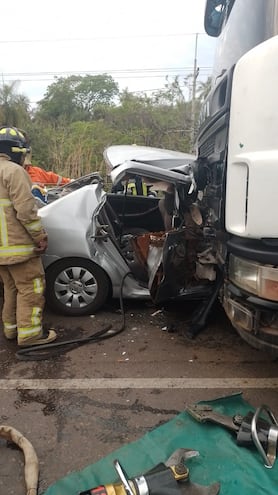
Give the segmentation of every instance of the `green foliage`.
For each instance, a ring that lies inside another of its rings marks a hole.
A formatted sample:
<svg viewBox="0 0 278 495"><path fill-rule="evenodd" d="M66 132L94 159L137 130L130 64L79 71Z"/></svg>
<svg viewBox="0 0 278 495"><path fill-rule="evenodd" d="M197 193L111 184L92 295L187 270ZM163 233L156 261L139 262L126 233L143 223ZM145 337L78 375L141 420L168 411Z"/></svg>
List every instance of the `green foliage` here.
<svg viewBox="0 0 278 495"><path fill-rule="evenodd" d="M85 121L74 122L69 124L65 121L60 121L58 125L51 123L37 122L35 127L30 131L32 150L32 160L34 165L38 165L48 170L54 170L67 177L76 178L94 171L99 171L102 166L102 160L104 148L108 145L114 143L114 140L118 138L119 134L105 125L104 121L83 122Z"/></svg>
<svg viewBox="0 0 278 495"><path fill-rule="evenodd" d="M110 75L103 74L98 76L72 76L65 78L59 78L47 88L45 97L40 101L36 110L31 113L27 100L16 93L14 85L4 86L0 92L0 115L2 122L5 109L9 125L17 125L26 130L30 136L33 153L32 160L34 164L72 178L76 178L94 171L99 171L105 178L106 170L103 160L103 151L107 146L119 144L136 144L189 152L192 147L192 103L186 96L188 92L188 81L176 77L172 80L166 79L165 89L154 92L150 97L143 93L137 95L125 90L119 94L118 86ZM197 96L194 107L197 121L201 103L210 86L210 80L205 83L200 83L197 87Z"/></svg>
<svg viewBox="0 0 278 495"><path fill-rule="evenodd" d="M173 93L169 94L169 87L166 87L165 94L161 91L150 98L145 95L140 96L136 96L126 91L121 95L120 105L110 110L105 117L105 121L109 125L122 132L122 139L120 144L127 144L134 143L141 145L178 149L182 151L187 151L189 144L189 134L187 130L189 126L190 111L189 104L183 100L177 102Z"/></svg>
<svg viewBox="0 0 278 495"><path fill-rule="evenodd" d="M71 122L81 120L88 121L93 119L95 111L100 107L112 105L119 92L118 86L111 76L105 74L93 76L89 75L83 76L70 76L66 78L56 78L56 81L48 87L45 97L38 104L37 118L44 120L49 120L54 121L66 119Z"/></svg>
<svg viewBox="0 0 278 495"><path fill-rule="evenodd" d="M18 81L14 81L9 85L4 83L0 89L0 119L1 125L14 126L21 128L30 120L30 103L27 97L18 93L17 91Z"/></svg>
<svg viewBox="0 0 278 495"><path fill-rule="evenodd" d="M212 82L212 78L210 77L208 77L206 81L201 81L198 83L197 90L198 96L201 101L204 101L208 95L210 91Z"/></svg>

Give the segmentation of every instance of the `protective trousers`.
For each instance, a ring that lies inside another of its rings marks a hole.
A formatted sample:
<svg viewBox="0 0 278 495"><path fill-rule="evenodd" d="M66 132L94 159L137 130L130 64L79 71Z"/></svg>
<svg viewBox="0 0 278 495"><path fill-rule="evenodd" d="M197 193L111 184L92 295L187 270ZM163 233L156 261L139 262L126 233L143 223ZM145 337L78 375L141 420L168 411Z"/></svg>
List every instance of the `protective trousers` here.
<svg viewBox="0 0 278 495"><path fill-rule="evenodd" d="M10 339L17 338L18 344L23 344L25 339L35 338L40 336L42 332L42 314L45 303L44 293L45 285L45 278L43 266L40 257L33 257L26 261L17 264L9 265L0 265L0 276L2 279L4 287L4 300L2 312L2 319L6 338Z"/></svg>

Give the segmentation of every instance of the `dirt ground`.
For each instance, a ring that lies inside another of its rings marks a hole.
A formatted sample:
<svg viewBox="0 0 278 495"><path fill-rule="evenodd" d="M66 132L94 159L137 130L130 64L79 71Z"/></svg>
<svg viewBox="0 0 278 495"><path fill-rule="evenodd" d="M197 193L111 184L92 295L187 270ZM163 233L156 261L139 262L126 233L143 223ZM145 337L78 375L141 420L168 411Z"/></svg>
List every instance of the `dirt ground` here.
<svg viewBox="0 0 278 495"><path fill-rule="evenodd" d="M277 362L268 355L252 348L242 340L232 328L221 309L217 305L212 311L207 328L194 340L187 338L185 333L192 309L192 305L174 304L158 309L148 302L125 302L126 325L122 332L106 340L86 344L54 357L40 361L21 361L16 357L17 345L0 337L0 355L1 423L15 427L30 440L36 450L40 463L39 495L43 493L50 484L72 472L81 469L97 461L122 445L138 439L147 432L167 421L183 410L189 403L242 391L245 399L256 408L266 402L278 415ZM111 324L113 329L120 328L123 321L118 302L114 301L97 314L80 318L70 318L59 316L47 311L45 317L46 325L56 327L60 339L69 339L87 336ZM23 455L2 439L0 445L0 493L7 495L24 494Z"/></svg>

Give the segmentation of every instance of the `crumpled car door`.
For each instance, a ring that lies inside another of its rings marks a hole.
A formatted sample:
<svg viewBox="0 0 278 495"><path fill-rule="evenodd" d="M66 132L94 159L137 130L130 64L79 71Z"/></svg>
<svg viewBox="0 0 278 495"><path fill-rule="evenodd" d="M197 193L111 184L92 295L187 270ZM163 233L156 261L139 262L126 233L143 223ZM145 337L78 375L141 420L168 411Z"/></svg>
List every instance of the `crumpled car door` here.
<svg viewBox="0 0 278 495"><path fill-rule="evenodd" d="M196 245L199 241L198 234L194 235L183 227L182 229L165 232L148 233L133 239L133 248L136 255L141 264L148 272L148 286L152 300L157 304L176 297L184 293L186 289L192 287L196 282L194 277L196 258L195 260Z"/></svg>
<svg viewBox="0 0 278 495"><path fill-rule="evenodd" d="M144 271L148 273L148 286L152 299L156 304L176 297L186 289L187 285L194 283L196 248L191 244L198 242L198 235L192 235L192 231L185 228L175 228L165 231L147 233L137 237L132 240L134 252ZM114 146L107 149L104 156L109 167L113 184L127 179L136 175L140 176L147 183L157 186L166 191L169 185L173 195L176 210L183 216L187 214L188 206L195 200L196 186L194 179L194 175L191 165L196 157L184 153L154 148L131 146Z"/></svg>

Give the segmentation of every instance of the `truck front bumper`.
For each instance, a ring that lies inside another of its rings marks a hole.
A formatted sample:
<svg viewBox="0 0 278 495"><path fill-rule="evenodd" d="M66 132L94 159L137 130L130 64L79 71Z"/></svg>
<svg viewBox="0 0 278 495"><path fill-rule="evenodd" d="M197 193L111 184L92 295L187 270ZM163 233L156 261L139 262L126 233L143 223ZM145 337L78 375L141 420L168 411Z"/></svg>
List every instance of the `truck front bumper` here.
<svg viewBox="0 0 278 495"><path fill-rule="evenodd" d="M226 282L224 285L223 306L226 313L233 326L242 338L253 347L268 352L274 356L278 356L278 303L259 298L251 295L240 289L230 282Z"/></svg>

